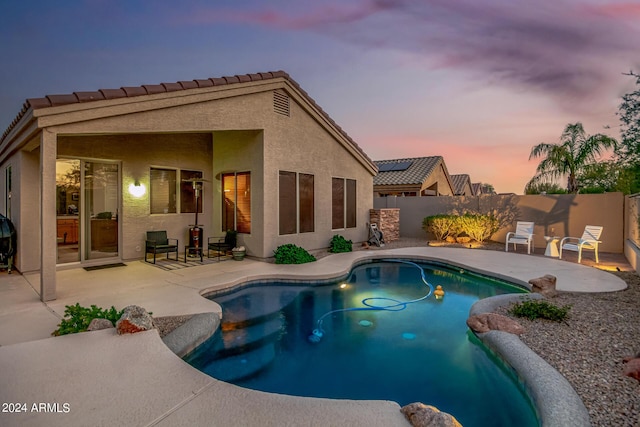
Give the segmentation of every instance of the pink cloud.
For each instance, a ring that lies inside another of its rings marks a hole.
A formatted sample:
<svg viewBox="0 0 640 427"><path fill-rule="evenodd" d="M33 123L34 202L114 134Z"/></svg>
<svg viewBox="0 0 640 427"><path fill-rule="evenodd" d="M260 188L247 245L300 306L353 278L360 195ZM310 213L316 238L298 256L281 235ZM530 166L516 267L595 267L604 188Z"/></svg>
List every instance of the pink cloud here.
<svg viewBox="0 0 640 427"><path fill-rule="evenodd" d="M589 13L606 15L618 19L638 19L640 16L640 4L627 2L625 3L604 4L596 6L589 6L585 8Z"/></svg>

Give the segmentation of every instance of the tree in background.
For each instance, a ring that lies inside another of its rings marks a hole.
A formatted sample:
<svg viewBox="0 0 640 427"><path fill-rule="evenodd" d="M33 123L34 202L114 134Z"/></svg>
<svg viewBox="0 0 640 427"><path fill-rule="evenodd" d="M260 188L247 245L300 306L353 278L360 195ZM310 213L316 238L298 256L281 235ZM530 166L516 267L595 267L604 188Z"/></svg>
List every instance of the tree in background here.
<svg viewBox="0 0 640 427"><path fill-rule="evenodd" d="M618 163L624 168L623 175L626 185L622 186L626 189L625 194L635 193L640 192L640 76L632 71L626 74L635 78L637 89L634 91L623 95L618 114L621 122L621 139L620 143L615 151Z"/></svg>
<svg viewBox="0 0 640 427"><path fill-rule="evenodd" d="M525 187L524 193L528 195L543 194L566 194L567 192L566 190L555 183L542 182L535 184L530 181Z"/></svg>
<svg viewBox="0 0 640 427"><path fill-rule="evenodd" d="M576 194L579 189L577 176L586 166L597 162L600 155L607 149L616 148L618 144L616 140L604 134L586 135L582 124L580 122L573 124L567 124L561 136L559 144L541 143L532 148L529 159L542 158L536 170L536 174L527 185L535 186L541 183L549 183L562 176L567 176L567 192Z"/></svg>
<svg viewBox="0 0 640 427"><path fill-rule="evenodd" d="M631 72L626 74L635 78L638 89L622 96L622 102L619 108L619 115L621 123L621 140L615 152L621 162L627 165L640 163L640 75Z"/></svg>
<svg viewBox="0 0 640 427"><path fill-rule="evenodd" d="M624 165L617 161L610 160L591 164L585 166L583 170L579 172L577 177L580 187L580 193L587 193L621 192L625 194L631 194L634 190L634 182L635 176L632 168Z"/></svg>

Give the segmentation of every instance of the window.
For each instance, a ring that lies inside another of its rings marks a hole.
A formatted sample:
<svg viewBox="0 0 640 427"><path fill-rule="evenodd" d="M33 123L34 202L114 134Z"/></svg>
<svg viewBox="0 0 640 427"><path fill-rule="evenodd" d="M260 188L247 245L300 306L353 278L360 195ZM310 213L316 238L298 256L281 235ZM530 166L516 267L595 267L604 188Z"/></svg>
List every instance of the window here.
<svg viewBox="0 0 640 427"><path fill-rule="evenodd" d="M346 179L346 200L345 204L346 208L346 228L356 228L356 218L357 214L356 209L356 180Z"/></svg>
<svg viewBox="0 0 640 427"><path fill-rule="evenodd" d="M11 166L7 166L5 173L5 183L6 187L5 190L5 216L9 219L11 219L11 208L12 186L12 170Z"/></svg>
<svg viewBox="0 0 640 427"><path fill-rule="evenodd" d="M196 191L198 191L198 213L202 213L202 183L196 183L196 187L194 189L194 180L202 180L203 175L202 172L183 170L180 173L180 213L195 213Z"/></svg>
<svg viewBox="0 0 640 427"><path fill-rule="evenodd" d="M352 228L356 227L357 208L356 203L356 180L337 178L332 178L332 229Z"/></svg>
<svg viewBox="0 0 640 427"><path fill-rule="evenodd" d="M222 174L223 201L222 212L222 231L231 230L235 230L240 233L251 233L251 195L250 191L251 183L251 176L250 172L240 172L236 173Z"/></svg>
<svg viewBox="0 0 640 427"><path fill-rule="evenodd" d="M279 176L279 235L295 234L297 230L296 216L297 212L296 199L297 188L296 181L296 173L292 172L280 171Z"/></svg>
<svg viewBox="0 0 640 427"><path fill-rule="evenodd" d="M176 170L151 168L150 175L150 194L151 214L173 213L177 213L176 174Z"/></svg>
<svg viewBox="0 0 640 427"><path fill-rule="evenodd" d="M315 227L314 222L314 175L301 173L298 177L299 179L299 227L301 233L308 232L313 232Z"/></svg>
<svg viewBox="0 0 640 427"><path fill-rule="evenodd" d="M314 175L284 171L279 171L279 234L281 235L309 232L314 232Z"/></svg>

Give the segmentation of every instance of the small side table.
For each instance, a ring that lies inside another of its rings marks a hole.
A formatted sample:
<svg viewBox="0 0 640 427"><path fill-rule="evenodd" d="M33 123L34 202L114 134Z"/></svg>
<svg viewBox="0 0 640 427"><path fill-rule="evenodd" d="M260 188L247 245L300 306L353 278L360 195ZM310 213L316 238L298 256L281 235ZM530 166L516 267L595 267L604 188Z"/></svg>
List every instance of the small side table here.
<svg viewBox="0 0 640 427"><path fill-rule="evenodd" d="M185 262L189 261L188 260L188 255L199 255L201 263L202 261L203 263L203 248L199 247L185 246L185 250L184 254Z"/></svg>
<svg viewBox="0 0 640 427"><path fill-rule="evenodd" d="M559 237L553 236L544 236L545 240L546 240L547 244L544 256L559 258L559 254L557 244L560 239Z"/></svg>

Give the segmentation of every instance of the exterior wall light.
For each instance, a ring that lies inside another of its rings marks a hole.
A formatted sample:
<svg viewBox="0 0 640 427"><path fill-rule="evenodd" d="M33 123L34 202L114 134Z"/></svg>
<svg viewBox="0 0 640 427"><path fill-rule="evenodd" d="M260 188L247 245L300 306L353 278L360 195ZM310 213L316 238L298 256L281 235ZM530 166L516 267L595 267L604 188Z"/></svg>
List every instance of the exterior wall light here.
<svg viewBox="0 0 640 427"><path fill-rule="evenodd" d="M145 195L146 191L146 189L145 185L136 180L134 183L129 184L128 189L129 193L134 197L139 198Z"/></svg>

